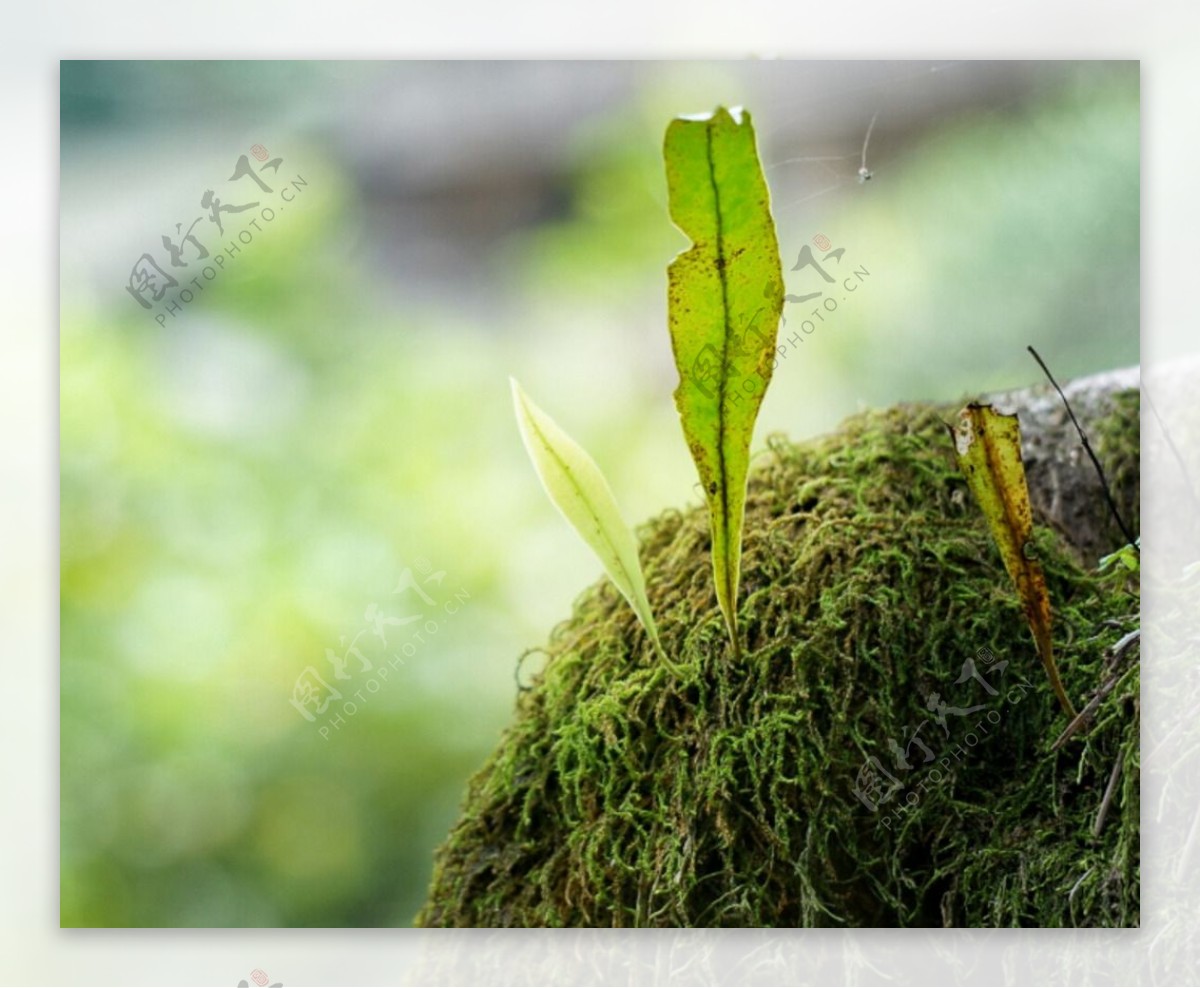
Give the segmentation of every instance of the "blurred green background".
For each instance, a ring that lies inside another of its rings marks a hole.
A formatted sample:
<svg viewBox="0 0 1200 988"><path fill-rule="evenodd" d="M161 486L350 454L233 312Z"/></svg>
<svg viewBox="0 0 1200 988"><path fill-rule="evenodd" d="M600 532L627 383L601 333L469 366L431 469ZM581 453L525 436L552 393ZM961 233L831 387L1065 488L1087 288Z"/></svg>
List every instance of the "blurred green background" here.
<svg viewBox="0 0 1200 988"><path fill-rule="evenodd" d="M801 324L824 299L786 305L782 359L760 417L757 447L769 432L814 436L862 406L959 397L1040 379L1024 347L1035 343L1060 379L1138 362L1139 82L1137 63L742 62L718 63L63 62L61 79L61 921L64 926L390 926L410 923L469 776L490 752L512 710L518 656L542 640L600 568L541 493L511 417L510 374L599 460L631 522L699 499L670 396L676 380L665 325L665 264L686 244L666 216L660 140L671 115L743 103L753 114L775 206L789 294L825 289L813 268L787 271L818 236L846 252L824 266L870 272L804 335ZM199 200L211 188L227 205L271 198L291 186L296 196L162 325L124 289L143 251L185 286L257 213L224 214L220 235ZM194 232L211 256L172 269L161 237L177 238L199 216ZM228 176L256 144L283 162L259 174L270 195ZM855 180L871 118L868 183Z"/></svg>

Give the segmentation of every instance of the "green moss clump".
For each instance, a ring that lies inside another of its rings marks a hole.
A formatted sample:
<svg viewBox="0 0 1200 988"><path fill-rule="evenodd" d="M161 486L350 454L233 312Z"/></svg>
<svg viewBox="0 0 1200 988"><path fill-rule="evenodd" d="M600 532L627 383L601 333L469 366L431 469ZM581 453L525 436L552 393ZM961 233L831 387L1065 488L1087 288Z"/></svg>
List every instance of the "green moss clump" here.
<svg viewBox="0 0 1200 988"><path fill-rule="evenodd" d="M1050 747L1065 726L988 530L953 462L943 409L910 406L854 417L835 435L800 445L773 438L752 472L747 506L740 615L744 655L733 658L714 596L706 515L701 508L661 515L640 531L648 590L666 650L681 668L673 673L656 660L630 609L607 581L589 588L550 637L544 670L518 699L516 720L470 785L461 818L438 853L429 897L416 922L426 926L1130 926L1138 923L1137 647L1112 660L1105 651L1137 622L1137 591L1104 583L1079 567L1069 546L1045 530L1037 539L1055 609L1059 671L1079 707L1112 679L1091 727L1053 753ZM871 757L903 787L873 811L858 797L860 771ZM1125 763L1098 837L1094 825L1118 754ZM927 703L931 693L972 715L945 713L945 732ZM889 740L907 749L908 772L899 767ZM919 730L931 758L908 739ZM958 683L970 658L979 673Z"/></svg>
<svg viewBox="0 0 1200 988"><path fill-rule="evenodd" d="M1112 397L1113 408L1109 414L1098 419L1089 438L1106 473L1106 478L1118 512L1127 525L1131 526L1134 536L1138 534L1138 520L1140 513L1140 391L1128 390L1115 393ZM1117 548L1125 541L1119 525L1110 516L1104 534Z"/></svg>

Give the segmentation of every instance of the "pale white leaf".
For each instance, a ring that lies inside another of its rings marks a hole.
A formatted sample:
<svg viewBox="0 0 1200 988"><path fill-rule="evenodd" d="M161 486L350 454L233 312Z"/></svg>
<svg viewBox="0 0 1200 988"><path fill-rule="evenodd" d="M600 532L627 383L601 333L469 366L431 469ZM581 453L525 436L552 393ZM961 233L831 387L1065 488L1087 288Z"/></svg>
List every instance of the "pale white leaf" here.
<svg viewBox="0 0 1200 988"><path fill-rule="evenodd" d="M631 606L660 654L662 650L647 597L635 538L622 516L610 487L594 460L543 411L529 399L515 379L510 378L516 415L523 441L550 500L599 558L607 574Z"/></svg>

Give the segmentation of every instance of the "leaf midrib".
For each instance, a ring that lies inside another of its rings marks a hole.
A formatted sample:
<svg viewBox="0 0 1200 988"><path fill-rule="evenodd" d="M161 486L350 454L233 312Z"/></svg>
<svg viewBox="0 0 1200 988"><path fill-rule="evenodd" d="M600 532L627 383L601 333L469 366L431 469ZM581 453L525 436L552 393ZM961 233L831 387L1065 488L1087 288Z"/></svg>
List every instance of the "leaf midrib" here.
<svg viewBox="0 0 1200 988"><path fill-rule="evenodd" d="M718 407L717 411L718 437L717 451L718 455L719 489L721 500L725 547L724 573L725 591L731 611L736 608L729 564L728 552L731 539L730 522L729 487L725 461L725 400L729 363L730 323L726 266L724 262L723 225L720 190L716 179L713 155L713 143L714 119L706 129L706 156L710 183L713 193L716 224L716 250L717 268L721 292L723 324L722 345L722 366L718 391Z"/></svg>
<svg viewBox="0 0 1200 988"><path fill-rule="evenodd" d="M542 447L557 465L568 480L579 501L585 508L595 525L598 532L613 552L618 566L627 583L635 597L639 596L637 592L637 583L629 572L621 553L607 532L603 523L570 467L560 456L546 437L539 424L527 410L527 417Z"/></svg>

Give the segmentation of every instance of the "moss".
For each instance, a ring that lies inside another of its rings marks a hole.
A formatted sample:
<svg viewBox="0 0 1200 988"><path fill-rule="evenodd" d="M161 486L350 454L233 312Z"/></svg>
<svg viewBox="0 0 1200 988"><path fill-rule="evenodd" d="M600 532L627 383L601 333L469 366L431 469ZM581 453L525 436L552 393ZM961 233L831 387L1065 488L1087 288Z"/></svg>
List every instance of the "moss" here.
<svg viewBox="0 0 1200 988"><path fill-rule="evenodd" d="M515 721L469 786L461 818L437 853L430 895L416 922L428 926L1125 926L1138 924L1137 651L1110 660L1105 650L1137 623L1137 592L1082 572L1068 546L1044 530L1039 545L1058 619L1058 660L1065 684L1080 705L1115 676L1091 726L1053 753L1050 747L1065 726L984 523L955 468L940 409L910 406L853 418L835 435L800 445L773 438L752 471L747 506L739 622L744 646L740 660L732 656L713 592L706 516L701 508L663 513L640 531L650 599L675 672L656 661L630 610L606 581L589 588L549 638L544 669L518 698ZM904 787L872 811L854 792L871 757ZM1125 768L1099 837L1092 830L1118 753ZM907 744L910 772L897 766L889 739L903 747L921 722L925 751ZM945 714L945 732L926 703L933 692L972 715ZM970 658L980 674L958 683Z"/></svg>
<svg viewBox="0 0 1200 988"><path fill-rule="evenodd" d="M1112 397L1112 411L1096 421L1089 438L1104 469L1117 510L1134 535L1140 534L1137 520L1140 516L1140 392L1133 389L1115 393ZM1117 547L1126 541L1114 519L1104 533Z"/></svg>

